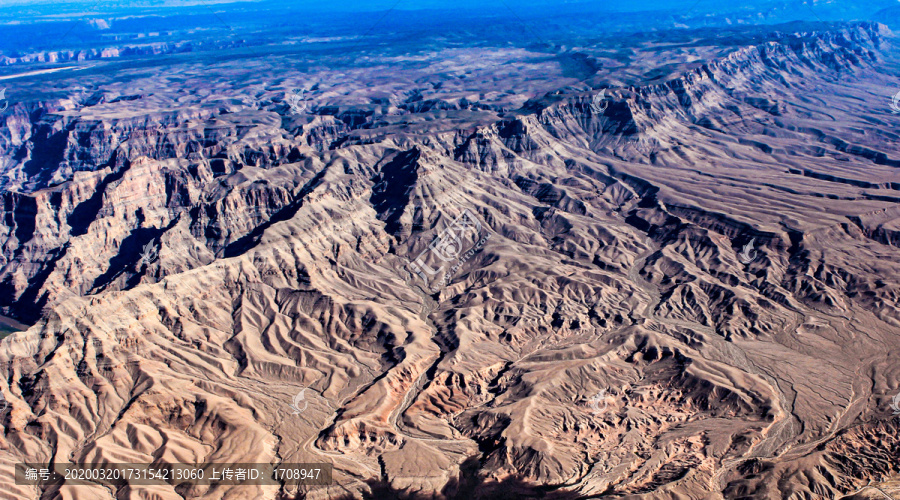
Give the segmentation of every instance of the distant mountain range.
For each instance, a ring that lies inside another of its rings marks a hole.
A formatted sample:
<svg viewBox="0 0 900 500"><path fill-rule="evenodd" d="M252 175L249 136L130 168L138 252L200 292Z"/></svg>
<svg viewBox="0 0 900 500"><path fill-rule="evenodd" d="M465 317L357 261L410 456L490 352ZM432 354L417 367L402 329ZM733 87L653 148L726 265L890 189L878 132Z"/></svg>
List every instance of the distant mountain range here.
<svg viewBox="0 0 900 500"><path fill-rule="evenodd" d="M63 23L34 25L31 37L52 26L57 40L2 39L23 49L8 56L4 74L57 70L5 79L0 135L0 313L29 325L0 341L0 481L14 498L98 497L393 498L874 498L900 495L900 424L891 405L900 401L900 152L892 97L899 91L896 35L881 23L768 22L794 15L788 11L711 14L701 11L540 16L527 9L506 16L425 11L317 18L277 9L249 17L238 3L189 15L105 19L64 34ZM335 482L326 486L92 487L16 484L11 463L64 462L329 463ZM128 35L160 30L143 44ZM821 17L843 5L814 5Z"/></svg>
<svg viewBox="0 0 900 500"><path fill-rule="evenodd" d="M372 39L402 33L424 32L452 37L461 33L472 33L477 38L510 40L516 43L539 43L562 44L583 43L603 33L718 27L803 21L879 20L890 25L895 22L896 3L892 0L867 0L860 2L759 1L751 3L733 4L685 0L611 4L603 2L516 2L514 6L502 3L395 2L346 4L299 3L271 0L259 2L184 2L108 3L78 2L63 4L37 2L0 6L0 17L6 21L0 33L0 52L6 63L63 61L67 58L48 54L83 53L89 58L107 49L118 54L130 54L144 50L136 46L164 43L196 47L240 44L247 38L277 41L300 37L364 37Z"/></svg>

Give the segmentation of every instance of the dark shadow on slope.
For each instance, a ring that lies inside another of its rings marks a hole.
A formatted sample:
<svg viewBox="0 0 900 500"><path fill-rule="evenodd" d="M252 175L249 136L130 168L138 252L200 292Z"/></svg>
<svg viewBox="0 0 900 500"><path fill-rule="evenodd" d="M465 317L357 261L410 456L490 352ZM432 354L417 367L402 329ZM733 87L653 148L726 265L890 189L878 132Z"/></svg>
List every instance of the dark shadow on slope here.
<svg viewBox="0 0 900 500"><path fill-rule="evenodd" d="M399 220L409 200L408 191L418 181L418 160L421 152L415 147L407 151L396 154L393 159L382 167L379 173L372 177L373 186L370 200L380 219L385 222L385 231L389 234L396 236L401 228Z"/></svg>
<svg viewBox="0 0 900 500"><path fill-rule="evenodd" d="M30 278L27 288L17 300L14 299L16 288L12 281L12 275L7 275L6 280L0 283L0 306L4 308L6 314L24 323L33 324L40 318L43 308L49 298L46 292L39 297L38 294L58 263L66 254L70 244L66 243L61 247L48 252L49 258L40 270Z"/></svg>
<svg viewBox="0 0 900 500"><path fill-rule="evenodd" d="M23 170L27 177L32 180L41 187L55 170L64 156L67 145L69 130L56 131L49 125L42 123L31 137L31 158L23 165Z"/></svg>
<svg viewBox="0 0 900 500"><path fill-rule="evenodd" d="M124 159L124 164L119 168L108 175L98 184L90 198L82 202L76 206L66 220L67 224L71 227L71 237L80 236L86 234L89 226L94 220L102 207L103 202L103 198L106 193L106 188L111 184L121 179L127 170L130 164L127 159ZM100 168L114 167L117 161L119 150L114 150L108 163Z"/></svg>
<svg viewBox="0 0 900 500"><path fill-rule="evenodd" d="M34 234L36 228L37 202L34 197L19 193L6 192L2 194L2 207L6 215L4 223L8 228L15 228L15 236L18 242L18 246L16 252L17 257L21 252L21 246L31 240Z"/></svg>
<svg viewBox="0 0 900 500"><path fill-rule="evenodd" d="M256 246L259 242L266 229L276 223L292 219L303 205L308 195L320 184L322 179L328 170L327 167L320 171L308 182L303 187L293 201L274 214L269 220L261 224L255 228L249 233L226 246L222 256L226 258L232 257L243 254Z"/></svg>
<svg viewBox="0 0 900 500"><path fill-rule="evenodd" d="M118 252L110 261L108 269L93 281L90 293L95 293L108 287L119 275L127 274L130 269L134 271L126 282L125 289L131 288L139 284L140 278L148 268L148 263L141 263L144 246L150 244L175 225L179 219L175 218L168 226L161 228L136 228L128 236L123 239Z"/></svg>
<svg viewBox="0 0 900 500"><path fill-rule="evenodd" d="M584 53L578 52L568 52L556 56L556 59L560 65L564 77L569 78L574 78L580 80L586 80L594 76L603 68L603 64L599 60Z"/></svg>

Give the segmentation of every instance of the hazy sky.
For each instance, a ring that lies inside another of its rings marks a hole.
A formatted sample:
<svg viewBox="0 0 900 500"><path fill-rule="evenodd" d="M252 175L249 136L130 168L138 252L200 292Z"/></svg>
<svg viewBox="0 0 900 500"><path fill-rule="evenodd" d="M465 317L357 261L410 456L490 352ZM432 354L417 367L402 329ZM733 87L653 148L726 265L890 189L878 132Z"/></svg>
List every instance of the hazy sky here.
<svg viewBox="0 0 900 500"><path fill-rule="evenodd" d="M17 7L21 9L22 16L12 16L27 19L31 16L45 18L85 15L89 14L95 17L128 15L130 8L137 8L144 14L156 8L166 9L165 15L186 7L214 9L219 5L218 11L247 12L246 4L261 4L261 11L276 12L282 9L294 12L329 13L363 13L388 10L409 11L424 9L457 9L491 14L532 16L569 10L573 12L581 10L595 14L665 10L675 13L700 15L704 12L758 11L761 19L768 13L773 13L781 21L823 16L831 20L871 19L871 15L884 8L897 6L895 0L742 0L731 2L720 0L455 0L354 0L334 1L312 0L0 0L0 8L5 8L6 15L19 13ZM225 9L224 4L238 4L235 9Z"/></svg>
<svg viewBox="0 0 900 500"><path fill-rule="evenodd" d="M419 8L449 8L461 6L474 7L485 3L474 0L399 0L373 0L359 1L325 2L318 0L298 0L290 4L300 7L307 6L316 10L330 10L329 7L338 10L378 10L390 8L394 6L414 9ZM131 2L102 0L63 0L0 0L0 6L35 4L76 4L89 5L101 3L122 6L129 4L141 7L148 7L159 6L172 7L192 5L210 5L228 3L251 3L256 1L261 3L266 0L139 0ZM560 2L509 0L512 4L561 3Z"/></svg>
<svg viewBox="0 0 900 500"><path fill-rule="evenodd" d="M650 10L667 5L682 4L687 0L644 0L640 2L622 1L554 0L401 0L352 0L337 2L324 2L320 0L297 0L289 3L296 7L308 7L312 10L367 11L395 8L407 10L426 9L476 8L491 4L495 7L504 7L516 8L522 6L528 6L590 3L595 7L619 10L626 6L631 11L639 7ZM0 6L47 4L63 4L91 6L95 5L124 7L130 5L138 7L170 7L232 3L270 2L263 0L139 0L130 2L117 0L0 0ZM721 0L701 0L716 2Z"/></svg>

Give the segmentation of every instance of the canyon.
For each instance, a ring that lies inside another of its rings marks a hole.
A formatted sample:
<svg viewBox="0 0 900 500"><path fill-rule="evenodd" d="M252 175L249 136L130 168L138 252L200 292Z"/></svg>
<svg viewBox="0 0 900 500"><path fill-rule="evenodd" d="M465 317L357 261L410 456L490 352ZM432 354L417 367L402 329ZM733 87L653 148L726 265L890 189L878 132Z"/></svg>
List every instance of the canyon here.
<svg viewBox="0 0 900 500"><path fill-rule="evenodd" d="M47 95L10 104L1 131L0 314L28 326L1 341L0 475L10 498L376 498L385 489L419 498L500 498L499 493L551 498L900 498L900 423L890 407L900 388L900 149L890 97L897 92L896 36L883 24L864 22L824 26L788 25L641 37L583 47L429 47L418 54L372 56L336 69L319 54L204 60L185 53L163 71L123 62L75 75L63 72L15 88L20 95ZM328 486L56 487L43 490L13 482L11 465L23 462L333 463L334 483ZM308 405L298 413L289 406L302 390ZM473 223L461 230L459 218L467 213Z"/></svg>

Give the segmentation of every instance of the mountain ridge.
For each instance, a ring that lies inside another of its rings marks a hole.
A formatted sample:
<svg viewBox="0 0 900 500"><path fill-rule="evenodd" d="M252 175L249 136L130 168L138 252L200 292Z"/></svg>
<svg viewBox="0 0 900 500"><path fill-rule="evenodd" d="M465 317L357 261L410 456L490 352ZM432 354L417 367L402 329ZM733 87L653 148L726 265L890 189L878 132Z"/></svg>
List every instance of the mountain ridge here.
<svg viewBox="0 0 900 500"><path fill-rule="evenodd" d="M660 499L669 495L780 498L790 494L844 496L896 474L896 424L885 404L900 378L893 363L900 315L894 235L897 215L883 198L897 179L890 131L868 132L861 123L889 123L889 108L863 98L889 86L886 32L877 24L860 24L855 29L743 49L666 82L613 90L603 114L591 110L595 89L525 98L520 111L445 110L400 114L405 132L354 127L332 115L292 116L273 97L262 112L242 104L216 104L228 114L193 108L161 144L158 134L106 129L102 118L91 118L84 135L65 136L66 159L90 158L95 171L56 170L43 175L62 182L27 194L7 191L3 261L4 312L30 311L37 324L0 342L1 393L8 403L0 459L9 464L25 456L89 461L334 462L336 485L299 491L309 499L366 492L366 479L380 479L399 491L440 492L474 456L487 483L512 477L585 496L611 494ZM408 269L467 210L480 224L465 244L488 238L436 292ZM299 493L277 487L258 487L227 493L250 498ZM126 102L110 100L83 113L112 116ZM310 408L295 416L286 405L305 388ZM149 242L159 246L157 260L143 263L139 252ZM27 172L7 176L27 190ZM14 170L26 171L27 146ZM389 104L379 120L395 120ZM754 259L740 260L749 243Z"/></svg>

